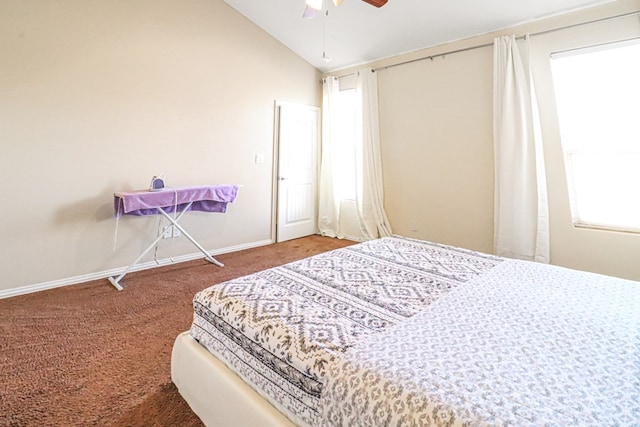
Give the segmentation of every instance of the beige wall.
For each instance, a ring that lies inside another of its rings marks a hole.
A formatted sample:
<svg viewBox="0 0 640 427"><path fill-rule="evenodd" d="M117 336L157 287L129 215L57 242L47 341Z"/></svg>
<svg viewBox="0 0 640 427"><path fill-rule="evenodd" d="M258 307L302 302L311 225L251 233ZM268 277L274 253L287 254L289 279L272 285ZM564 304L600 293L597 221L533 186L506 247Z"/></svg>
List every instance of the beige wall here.
<svg viewBox="0 0 640 427"><path fill-rule="evenodd" d="M385 194L385 206L395 233L493 253L493 184L492 99L492 46L389 68L378 70L381 137ZM549 52L604 42L640 36L640 21L636 15L628 18L576 27L531 37L531 43L535 77L542 115L551 222L551 258L553 264L640 280L640 235L574 228L571 223L569 204L549 67ZM640 0L614 2L605 6L549 19L369 64L374 68L459 49L491 43L496 35L534 33L633 11L640 11ZM417 221L418 231L411 231L411 221ZM348 73L353 70L344 70L335 74Z"/></svg>
<svg viewBox="0 0 640 427"><path fill-rule="evenodd" d="M486 252L492 252L493 216L493 166L491 96L492 61L485 49L405 65L378 72L381 137L386 208L394 233L475 249ZM410 229L413 221L417 222L417 232Z"/></svg>
<svg viewBox="0 0 640 427"><path fill-rule="evenodd" d="M226 215L195 213L186 216L184 224L207 249L232 248L267 242L271 237L271 218L274 103L276 99L320 106L319 72L219 0L156 1L4 0L0 7L0 180L3 184L0 229L0 258L2 262L0 291L92 274L124 266L134 259L156 231L157 218L124 217L119 224L117 251L112 250L115 223L112 216L112 192L147 187L153 174L164 173L168 186L235 182L244 186ZM162 241L157 257L180 256L198 252L184 238ZM257 152L265 156L264 164L253 163Z"/></svg>

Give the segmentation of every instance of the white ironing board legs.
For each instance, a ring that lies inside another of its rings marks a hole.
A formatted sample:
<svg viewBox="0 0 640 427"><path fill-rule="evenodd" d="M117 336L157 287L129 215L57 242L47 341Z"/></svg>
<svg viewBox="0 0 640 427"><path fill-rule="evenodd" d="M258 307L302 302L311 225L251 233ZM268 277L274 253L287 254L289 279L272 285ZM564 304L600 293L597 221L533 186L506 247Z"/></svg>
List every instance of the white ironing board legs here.
<svg viewBox="0 0 640 427"><path fill-rule="evenodd" d="M163 208L158 208L162 215L169 220L170 225L165 226L160 234L122 273L116 277L108 277L109 282L118 290L123 290L120 282L124 277L152 248L156 246L159 241L164 238L164 231L168 228L172 226L176 227L186 238L204 254L206 259L210 262L223 268L224 264L216 260L178 223L182 217L189 209L192 203L189 203L176 218L171 217Z"/></svg>
<svg viewBox="0 0 640 427"><path fill-rule="evenodd" d="M174 219L161 208L159 208L160 212L169 220L171 224L181 231L182 234L195 246L203 253L208 261L223 268L224 264L218 261L209 254L189 233L182 227L178 224L179 219L180 219L186 210L188 210L192 203L189 203L184 211L175 219Z"/></svg>

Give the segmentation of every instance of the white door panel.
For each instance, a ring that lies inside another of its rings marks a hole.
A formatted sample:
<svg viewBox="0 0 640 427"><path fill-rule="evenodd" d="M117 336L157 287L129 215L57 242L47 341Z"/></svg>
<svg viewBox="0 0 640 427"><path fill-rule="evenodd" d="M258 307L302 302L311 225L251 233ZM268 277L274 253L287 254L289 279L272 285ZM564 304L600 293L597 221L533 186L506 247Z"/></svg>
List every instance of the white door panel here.
<svg viewBox="0 0 640 427"><path fill-rule="evenodd" d="M318 171L319 109L314 107L285 103L277 105L278 111L278 200L276 241L284 241L317 233L317 217L316 210Z"/></svg>

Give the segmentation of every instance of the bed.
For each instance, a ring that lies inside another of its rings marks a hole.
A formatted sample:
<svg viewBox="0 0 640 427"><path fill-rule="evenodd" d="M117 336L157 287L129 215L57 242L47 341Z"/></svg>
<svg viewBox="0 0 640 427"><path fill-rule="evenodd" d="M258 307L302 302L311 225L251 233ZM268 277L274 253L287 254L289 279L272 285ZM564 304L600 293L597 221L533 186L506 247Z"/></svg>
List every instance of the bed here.
<svg viewBox="0 0 640 427"><path fill-rule="evenodd" d="M177 337L172 354L172 378L181 394L206 425L337 425L631 425L640 423L640 283L524 261L510 260L463 249L396 236L392 236L332 251L207 288L194 296L194 319L191 329Z"/></svg>

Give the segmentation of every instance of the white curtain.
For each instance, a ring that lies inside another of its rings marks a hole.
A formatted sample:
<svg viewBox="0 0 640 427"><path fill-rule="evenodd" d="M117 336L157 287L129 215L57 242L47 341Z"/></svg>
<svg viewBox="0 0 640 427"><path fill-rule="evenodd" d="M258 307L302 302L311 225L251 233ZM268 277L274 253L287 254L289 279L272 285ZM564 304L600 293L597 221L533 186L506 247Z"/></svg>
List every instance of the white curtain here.
<svg viewBox="0 0 640 427"><path fill-rule="evenodd" d="M352 167L355 178L356 219L360 230L360 236L347 235L350 237L366 240L391 235L391 228L383 207L382 168L381 163L378 112L377 78L370 68L358 71L356 79L356 110L355 114L356 126L354 163ZM334 237L345 237L345 232L341 228L341 215L346 214L340 210L344 205L337 195L336 186L342 185L335 177L332 145L339 142L332 124L335 120L336 109L335 105L339 84L336 78L326 78L323 87L323 115L319 202L319 230L322 235Z"/></svg>
<svg viewBox="0 0 640 427"><path fill-rule="evenodd" d="M358 71L356 94L359 104L356 113L357 129L363 131L357 136L363 138L356 142L356 199L362 233L366 239L373 239L379 237L391 235L391 227L383 207L384 200L383 189L378 110L378 97L377 74L368 68Z"/></svg>
<svg viewBox="0 0 640 427"><path fill-rule="evenodd" d="M494 129L495 185L494 242L497 255L549 263L549 221L544 162L537 102L533 85L529 59L529 41L527 36L519 49L515 36L505 36L494 40Z"/></svg>
<svg viewBox="0 0 640 427"><path fill-rule="evenodd" d="M332 237L344 237L340 234L339 225L339 209L340 201L335 197L333 173L332 131L332 114L335 114L335 108L331 107L335 99L335 95L339 89L339 84L337 80L331 76L323 80L322 128L321 158L319 192L319 206L318 227L321 235Z"/></svg>

